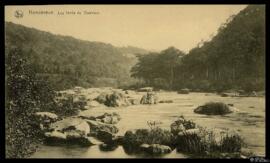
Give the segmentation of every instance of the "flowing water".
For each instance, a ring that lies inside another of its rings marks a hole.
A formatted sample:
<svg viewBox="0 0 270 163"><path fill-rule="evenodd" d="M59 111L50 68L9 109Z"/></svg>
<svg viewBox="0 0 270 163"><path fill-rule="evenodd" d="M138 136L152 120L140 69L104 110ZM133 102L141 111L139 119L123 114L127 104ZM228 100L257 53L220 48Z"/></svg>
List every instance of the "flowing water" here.
<svg viewBox="0 0 270 163"><path fill-rule="evenodd" d="M172 122L176 120L178 116L183 115L186 119L190 119L202 126L209 128L228 129L236 131L242 136L247 144L246 150L253 152L257 155L265 156L265 97L221 97L215 94L203 93L178 94L175 92L160 92L158 95L160 100L173 100L173 103L165 103L153 105L135 105L127 107L113 108L97 107L83 112L84 114L95 115L99 115L105 112L117 112L122 118L116 126L119 128L119 135L123 135L126 131L131 129L148 128L147 121L158 121L162 123L158 127L169 129ZM122 146L119 146L115 149L111 151L101 151L98 145L89 147L67 146L51 146L41 145L37 152L30 157L35 158L111 158L127 158L150 157L143 155L134 155L126 153ZM217 102L223 102L227 104L232 104L240 111L222 116L212 115L214 116L196 114L192 111L198 106L210 101ZM188 156L178 153L175 150L169 154L161 156L167 158L184 158ZM140 98L145 93L137 93L131 96Z"/></svg>

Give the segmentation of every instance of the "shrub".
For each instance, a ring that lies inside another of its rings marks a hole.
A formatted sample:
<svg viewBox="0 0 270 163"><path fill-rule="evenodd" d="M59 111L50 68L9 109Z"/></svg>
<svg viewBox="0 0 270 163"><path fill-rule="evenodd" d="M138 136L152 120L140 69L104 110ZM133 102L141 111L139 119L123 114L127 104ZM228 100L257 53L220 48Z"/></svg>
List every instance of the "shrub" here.
<svg viewBox="0 0 270 163"><path fill-rule="evenodd" d="M243 140L238 134L235 133L231 134L228 130L224 133L215 134L213 130L208 130L204 128L200 127L198 132L190 133L183 132L183 133L178 135L176 139L176 143L177 151L185 152L190 154L194 157L209 158L238 157L240 157L241 151L241 149L245 144ZM221 141L216 141L219 140Z"/></svg>
<svg viewBox="0 0 270 163"><path fill-rule="evenodd" d="M68 97L60 100L57 106L54 111L57 115L62 116L70 116L77 115L79 111L79 109L78 108L74 106L73 101L73 97L71 96Z"/></svg>
<svg viewBox="0 0 270 163"><path fill-rule="evenodd" d="M149 125L151 123L148 123L148 124L150 128L151 129L138 129L134 131L127 131L124 136L123 141L123 146L125 150L129 153L135 153L140 152L140 145L145 144L155 144L166 145L172 147L173 147L174 141L175 141L174 137L170 131L162 129L154 125Z"/></svg>
<svg viewBox="0 0 270 163"><path fill-rule="evenodd" d="M54 108L53 100L54 96L53 92L46 82L38 79L33 71L32 65L30 64L26 55L17 47L8 49L6 55L5 60L6 76L6 103L5 108L6 114L6 124L5 128L6 140L6 158L22 158L30 156L36 150L37 146L42 141L41 132L38 128L39 128L31 117L37 111L42 111Z"/></svg>
<svg viewBox="0 0 270 163"><path fill-rule="evenodd" d="M240 152L241 148L246 145L243 140L243 139L240 135L236 134L230 134L226 133L225 136L222 136L220 146L220 151L223 152Z"/></svg>
<svg viewBox="0 0 270 163"><path fill-rule="evenodd" d="M180 116L178 120L177 120L173 123L172 123L170 127L171 127L171 132L175 135L177 135L180 131L185 130L192 129L196 128L196 124L192 121L191 120L187 120L183 117L185 116Z"/></svg>

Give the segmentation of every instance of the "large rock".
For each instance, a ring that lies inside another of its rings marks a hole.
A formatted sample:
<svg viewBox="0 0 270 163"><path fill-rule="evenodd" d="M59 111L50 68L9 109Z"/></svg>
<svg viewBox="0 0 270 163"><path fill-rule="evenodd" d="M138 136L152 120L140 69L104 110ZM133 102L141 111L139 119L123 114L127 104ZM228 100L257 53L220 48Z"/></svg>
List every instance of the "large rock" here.
<svg viewBox="0 0 270 163"><path fill-rule="evenodd" d="M157 144L152 144L150 145L146 144L142 144L140 147L142 150L146 152L152 154L157 155L169 153L173 150L169 147L169 146Z"/></svg>
<svg viewBox="0 0 270 163"><path fill-rule="evenodd" d="M49 138L53 138L61 140L66 140L67 137L66 134L63 133L58 131L54 131L50 132L47 132L45 133L45 137Z"/></svg>
<svg viewBox="0 0 270 163"><path fill-rule="evenodd" d="M114 134L110 132L104 130L100 130L96 133L98 134L96 135L98 139L105 143L111 144L113 141Z"/></svg>
<svg viewBox="0 0 270 163"><path fill-rule="evenodd" d="M45 135L46 139L46 143L51 144L49 145L66 144L76 144L84 146L89 146L95 144L95 141L93 144L93 139L89 138L87 134L90 134L90 127L86 121L79 118L75 118L69 117L51 124L50 126L51 132L46 132Z"/></svg>
<svg viewBox="0 0 270 163"><path fill-rule="evenodd" d="M140 104L157 104L158 102L158 95L157 97L156 93L152 92L147 92L147 94L142 97L140 101Z"/></svg>
<svg viewBox="0 0 270 163"><path fill-rule="evenodd" d="M112 113L104 113L103 115L95 117L97 118L95 119L100 119L101 122L109 124L115 124L119 122L121 120L120 115L114 112Z"/></svg>
<svg viewBox="0 0 270 163"><path fill-rule="evenodd" d="M234 108L230 107L227 105L223 103L219 102L209 102L202 106L197 107L194 111L194 112L199 114L214 115L222 115L234 112L235 110Z"/></svg>
<svg viewBox="0 0 270 163"><path fill-rule="evenodd" d="M173 150L168 146L158 144L151 144L147 151L152 154L164 154L169 153Z"/></svg>
<svg viewBox="0 0 270 163"><path fill-rule="evenodd" d="M95 100L98 101L98 102L110 107L128 106L130 105L130 104L129 100L125 97L125 95L119 92L115 91L108 93L103 93L98 96Z"/></svg>
<svg viewBox="0 0 270 163"><path fill-rule="evenodd" d="M107 102L107 97L108 93L104 92L102 93L95 98L94 100L95 100L100 103L103 104L105 104L106 100Z"/></svg>
<svg viewBox="0 0 270 163"><path fill-rule="evenodd" d="M89 125L90 125L91 129L91 134L92 132L94 133L98 133L100 131L105 131L109 132L113 134L116 134L119 130L116 126L109 124L104 123L92 120L86 120Z"/></svg>
<svg viewBox="0 0 270 163"><path fill-rule="evenodd" d="M135 98L128 98L129 101L131 105L136 105L140 104L140 100Z"/></svg>
<svg viewBox="0 0 270 163"><path fill-rule="evenodd" d="M77 132L81 134L86 135L90 133L90 128L87 122L84 120L80 118L77 118L69 117L51 124L50 127L52 129L56 131L63 132L68 132L72 131Z"/></svg>
<svg viewBox="0 0 270 163"><path fill-rule="evenodd" d="M111 144L101 144L100 146L99 144L99 149L102 151L114 151L118 146L119 145Z"/></svg>
<svg viewBox="0 0 270 163"><path fill-rule="evenodd" d="M97 107L100 106L100 103L94 100L92 101L87 102L87 106L93 107Z"/></svg>

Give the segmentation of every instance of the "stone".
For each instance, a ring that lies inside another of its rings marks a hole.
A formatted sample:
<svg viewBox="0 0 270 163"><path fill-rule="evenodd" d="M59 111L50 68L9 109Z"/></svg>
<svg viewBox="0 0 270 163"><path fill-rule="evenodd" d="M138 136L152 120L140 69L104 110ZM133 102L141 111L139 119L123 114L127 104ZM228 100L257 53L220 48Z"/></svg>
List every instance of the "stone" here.
<svg viewBox="0 0 270 163"><path fill-rule="evenodd" d="M113 125L100 122L91 120L86 120L89 125L91 128L91 133L92 131L96 133L101 130L109 132L113 134L115 134L120 130L115 126Z"/></svg>
<svg viewBox="0 0 270 163"><path fill-rule="evenodd" d="M101 119L101 122L111 124L115 124L119 122L121 118L120 119L120 115L114 112L112 114L108 113L104 113L103 115L95 117L97 118L95 119Z"/></svg>
<svg viewBox="0 0 270 163"><path fill-rule="evenodd" d="M157 144L151 144L147 149L146 147L146 151L151 154L166 154L171 152L172 150L169 146Z"/></svg>
<svg viewBox="0 0 270 163"><path fill-rule="evenodd" d="M88 106L92 107L96 107L100 106L100 102L99 104L98 102L93 100L93 101L88 102L87 105Z"/></svg>
<svg viewBox="0 0 270 163"><path fill-rule="evenodd" d="M102 130L99 130L97 133L97 138L103 142L106 143L112 143L113 141L113 134L110 132Z"/></svg>
<svg viewBox="0 0 270 163"><path fill-rule="evenodd" d="M142 97L140 101L140 104L157 104L158 102L158 95L157 97L156 93L152 92L147 92L147 94Z"/></svg>
<svg viewBox="0 0 270 163"><path fill-rule="evenodd" d="M66 140L67 137L66 134L62 133L58 131L54 131L50 132L46 132L44 135L46 136L44 137L51 138L62 139Z"/></svg>
<svg viewBox="0 0 270 163"><path fill-rule="evenodd" d="M222 115L234 112L234 109L223 103L219 102L210 102L198 107L194 110L194 112L199 114L214 115Z"/></svg>
<svg viewBox="0 0 270 163"><path fill-rule="evenodd" d="M103 93L98 96L95 100L109 107L113 107L128 106L130 105L130 103L125 95L120 92L114 91L113 92L107 93Z"/></svg>
<svg viewBox="0 0 270 163"><path fill-rule="evenodd" d="M59 121L55 122L50 125L50 128L56 131L64 132L68 131L75 130L79 132L81 132L85 135L88 135L86 134L90 133L90 128L87 122L84 120L80 118L77 118L69 117Z"/></svg>
<svg viewBox="0 0 270 163"><path fill-rule="evenodd" d="M118 144L119 145L123 144L123 142L124 136L122 135L116 135L118 136L114 136L112 139L112 141L115 143L113 144Z"/></svg>
<svg viewBox="0 0 270 163"><path fill-rule="evenodd" d="M132 98L130 98L128 99L131 105L136 105L140 104L140 101L138 99Z"/></svg>
<svg viewBox="0 0 270 163"><path fill-rule="evenodd" d="M147 151L150 146L149 144L141 144L140 146L140 150L145 151Z"/></svg>
<svg viewBox="0 0 270 163"><path fill-rule="evenodd" d="M103 144L103 142L99 140L94 137L87 137L88 141L93 145L98 145Z"/></svg>
<svg viewBox="0 0 270 163"><path fill-rule="evenodd" d="M100 103L103 104L107 101L107 93L104 92L102 93L95 98L94 100L95 100Z"/></svg>
<svg viewBox="0 0 270 163"><path fill-rule="evenodd" d="M99 144L99 149L102 151L114 151L118 146L119 145L109 144L101 144L100 146Z"/></svg>

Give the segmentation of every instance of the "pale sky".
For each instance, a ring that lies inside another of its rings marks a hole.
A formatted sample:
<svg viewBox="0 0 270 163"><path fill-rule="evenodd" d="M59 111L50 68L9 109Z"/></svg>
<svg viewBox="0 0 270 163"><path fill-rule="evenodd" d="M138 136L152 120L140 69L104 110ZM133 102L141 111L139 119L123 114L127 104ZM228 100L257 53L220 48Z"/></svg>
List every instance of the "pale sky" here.
<svg viewBox="0 0 270 163"><path fill-rule="evenodd" d="M248 5L57 5L45 5L41 6L5 6L5 21L9 21L26 26L35 28L55 34L66 35L72 36L79 39L91 41L98 41L108 43L117 46L125 46L129 45L144 48L150 50L162 50L170 46L173 46L186 52L197 45L199 41L208 39L210 35L215 33L220 25L225 22L228 17L239 12ZM52 11L54 14L29 14L30 9L32 11ZM23 17L17 18L13 15L17 9L23 12ZM67 11L74 11L76 15L58 15L58 12L65 12ZM93 12L96 14L85 14L83 11ZM77 14L78 10L81 14Z"/></svg>

